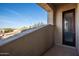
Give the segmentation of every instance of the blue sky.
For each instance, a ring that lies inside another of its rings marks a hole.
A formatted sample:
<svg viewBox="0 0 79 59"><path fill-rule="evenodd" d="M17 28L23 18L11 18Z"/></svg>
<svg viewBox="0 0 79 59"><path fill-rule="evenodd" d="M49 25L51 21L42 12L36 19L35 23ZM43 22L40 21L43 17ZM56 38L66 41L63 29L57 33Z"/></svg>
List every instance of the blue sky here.
<svg viewBox="0 0 79 59"><path fill-rule="evenodd" d="M0 28L10 27L13 28L21 27L27 25L27 26L32 25L37 23L42 22L46 24L47 22L47 12L42 8L36 4L32 3L12 3L14 4L10 3L0 3Z"/></svg>

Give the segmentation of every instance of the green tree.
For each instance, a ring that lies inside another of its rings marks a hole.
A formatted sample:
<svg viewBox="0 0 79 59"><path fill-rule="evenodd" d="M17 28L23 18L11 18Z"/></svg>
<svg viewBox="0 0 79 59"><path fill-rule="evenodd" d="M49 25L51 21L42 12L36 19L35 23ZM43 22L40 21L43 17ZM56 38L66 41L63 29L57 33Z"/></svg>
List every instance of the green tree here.
<svg viewBox="0 0 79 59"><path fill-rule="evenodd" d="M4 28L4 33L14 32L12 31L15 29L9 28Z"/></svg>

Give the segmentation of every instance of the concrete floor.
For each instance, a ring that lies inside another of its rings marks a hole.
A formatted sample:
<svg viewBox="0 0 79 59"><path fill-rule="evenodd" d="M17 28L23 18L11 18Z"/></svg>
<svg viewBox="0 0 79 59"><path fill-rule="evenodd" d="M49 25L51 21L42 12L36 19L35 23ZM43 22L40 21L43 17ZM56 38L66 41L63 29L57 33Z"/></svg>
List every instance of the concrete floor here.
<svg viewBox="0 0 79 59"><path fill-rule="evenodd" d="M44 55L45 56L77 56L78 55L76 50L77 49L68 47L62 46L55 46L53 47L47 51Z"/></svg>

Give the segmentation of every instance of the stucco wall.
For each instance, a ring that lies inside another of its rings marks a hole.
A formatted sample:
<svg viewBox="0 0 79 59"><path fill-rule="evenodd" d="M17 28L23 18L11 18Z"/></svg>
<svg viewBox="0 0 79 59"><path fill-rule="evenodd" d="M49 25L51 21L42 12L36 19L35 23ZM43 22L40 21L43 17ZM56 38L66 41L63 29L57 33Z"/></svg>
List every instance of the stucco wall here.
<svg viewBox="0 0 79 59"><path fill-rule="evenodd" d="M13 41L12 42L5 45L1 47L0 48L0 53L10 53L7 55L30 55L28 56L32 55L30 56L36 55L40 55L46 51L46 50L52 46L53 40L53 27L50 25L48 25L44 27L29 34L22 37L17 40Z"/></svg>
<svg viewBox="0 0 79 59"><path fill-rule="evenodd" d="M60 5L60 6L56 8L56 24L55 37L55 43L58 45L62 45L62 12L67 10L74 9L75 8L76 10L76 4L62 4L64 5Z"/></svg>
<svg viewBox="0 0 79 59"><path fill-rule="evenodd" d="M47 19L48 24L54 25L53 21L54 19L53 15L54 17L54 13L53 12L55 11L51 10L53 11L48 12L48 21Z"/></svg>
<svg viewBox="0 0 79 59"><path fill-rule="evenodd" d="M79 4L77 4L76 12L75 16L76 14L76 45L78 53L79 56Z"/></svg>

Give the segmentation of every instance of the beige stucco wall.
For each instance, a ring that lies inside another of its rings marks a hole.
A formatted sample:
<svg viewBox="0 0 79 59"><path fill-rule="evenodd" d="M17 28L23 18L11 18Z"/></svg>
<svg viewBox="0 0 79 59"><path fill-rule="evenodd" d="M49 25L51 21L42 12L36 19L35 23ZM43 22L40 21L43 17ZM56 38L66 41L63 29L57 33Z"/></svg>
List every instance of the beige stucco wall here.
<svg viewBox="0 0 79 59"><path fill-rule="evenodd" d="M48 12L48 18L47 23L53 25L54 25L53 21L54 19L53 15L54 17L54 12L52 8L52 11Z"/></svg>
<svg viewBox="0 0 79 59"><path fill-rule="evenodd" d="M22 37L17 40L13 41L12 42L5 45L1 47L0 48L0 53L9 53L9 55L33 55L31 56L36 55L41 55L43 53L49 48L53 45L53 28L52 30L53 26L49 25L48 25L44 27L29 34Z"/></svg>
<svg viewBox="0 0 79 59"><path fill-rule="evenodd" d="M76 4L64 4L56 8L56 24L55 37L55 44L60 45L62 45L62 12L67 10L74 9L75 8L76 10Z"/></svg>
<svg viewBox="0 0 79 59"><path fill-rule="evenodd" d="M75 16L76 14L76 47L79 55L79 4L77 4L76 12Z"/></svg>

